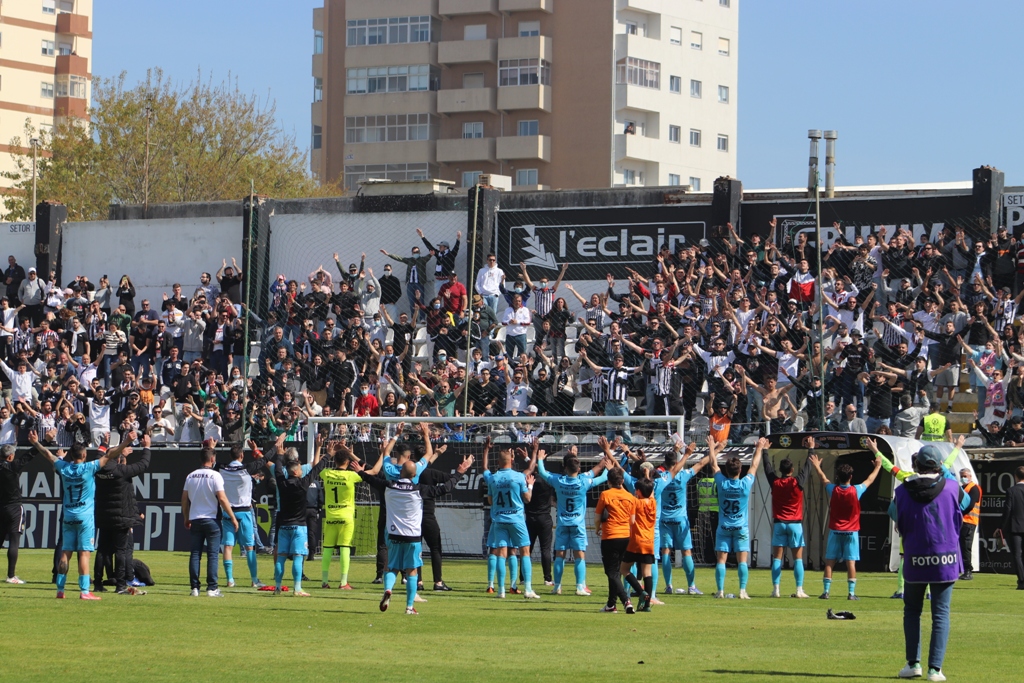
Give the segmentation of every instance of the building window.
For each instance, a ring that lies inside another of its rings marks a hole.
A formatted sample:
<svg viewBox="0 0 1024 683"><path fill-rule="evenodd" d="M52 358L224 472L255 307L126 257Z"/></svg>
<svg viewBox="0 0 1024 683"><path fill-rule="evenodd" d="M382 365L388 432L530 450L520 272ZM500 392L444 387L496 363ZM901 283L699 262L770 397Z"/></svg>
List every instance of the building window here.
<svg viewBox="0 0 1024 683"><path fill-rule="evenodd" d="M322 78L314 78L314 89L313 102L321 102L323 98L323 83Z"/></svg>
<svg viewBox="0 0 1024 683"><path fill-rule="evenodd" d="M518 27L520 37L540 36L540 21L530 21L528 22L519 22Z"/></svg>
<svg viewBox="0 0 1024 683"><path fill-rule="evenodd" d="M629 185L635 184L636 180L636 171L631 169L623 169L623 178L624 184Z"/></svg>
<svg viewBox="0 0 1024 683"><path fill-rule="evenodd" d="M432 86L432 75L430 65L411 65L407 66L375 67L369 68L352 68L347 70L347 94L366 94L396 92L413 92L430 90Z"/></svg>
<svg viewBox="0 0 1024 683"><path fill-rule="evenodd" d="M718 88L718 101L721 103L729 103L729 87L720 85Z"/></svg>
<svg viewBox="0 0 1024 683"><path fill-rule="evenodd" d="M726 7L726 8L730 7L730 0L719 0L719 5L722 7Z"/></svg>
<svg viewBox="0 0 1024 683"><path fill-rule="evenodd" d="M312 125L312 139L311 143L312 149L321 149L322 145L322 127L317 125Z"/></svg>
<svg viewBox="0 0 1024 683"><path fill-rule="evenodd" d="M627 84L656 89L660 89L660 63L652 62L631 57L628 57L618 62L617 79L618 84Z"/></svg>
<svg viewBox="0 0 1024 683"><path fill-rule="evenodd" d="M690 45L692 49L702 50L702 32L691 31Z"/></svg>
<svg viewBox="0 0 1024 683"><path fill-rule="evenodd" d="M727 56L730 54L730 40L726 38L718 38L718 52L720 55Z"/></svg>
<svg viewBox="0 0 1024 683"><path fill-rule="evenodd" d="M63 75L57 77L55 88L55 97L87 98L86 90L87 84L86 78L79 76L71 76Z"/></svg>
<svg viewBox="0 0 1024 683"><path fill-rule="evenodd" d="M646 137L646 122L642 121L638 122L627 118L624 123L624 133L631 135L638 135L641 137Z"/></svg>
<svg viewBox="0 0 1024 683"><path fill-rule="evenodd" d="M516 186L534 186L538 185L538 173L537 169L521 169L516 171Z"/></svg>
<svg viewBox="0 0 1024 683"><path fill-rule="evenodd" d="M682 45L682 29L679 27L670 27L670 43L673 45Z"/></svg>
<svg viewBox="0 0 1024 683"><path fill-rule="evenodd" d="M69 43L58 43L57 54L61 56L66 56L71 54L73 50L73 46Z"/></svg>
<svg viewBox="0 0 1024 683"><path fill-rule="evenodd" d="M54 84L51 82L41 82L41 97L53 99L54 95Z"/></svg>
<svg viewBox="0 0 1024 683"><path fill-rule="evenodd" d="M56 0L42 0L42 12L46 14L56 14Z"/></svg>
<svg viewBox="0 0 1024 683"><path fill-rule="evenodd" d="M681 94L681 77L677 76L670 76L670 93Z"/></svg>
<svg viewBox="0 0 1024 683"><path fill-rule="evenodd" d="M428 114L399 114L393 115L346 117L346 144L362 143L391 142L436 139L436 120Z"/></svg>
<svg viewBox="0 0 1024 683"><path fill-rule="evenodd" d="M669 127L669 141L673 143L680 143L681 139L681 126L671 125Z"/></svg>
<svg viewBox="0 0 1024 683"><path fill-rule="evenodd" d="M75 0L60 0L59 7L62 12L74 13L74 4Z"/></svg>
<svg viewBox="0 0 1024 683"><path fill-rule="evenodd" d="M359 181L369 179L386 179L396 181L408 181L425 180L432 175L436 176L436 168L424 163L406 163L408 164L355 165L345 166L345 188L351 191L357 191Z"/></svg>
<svg viewBox="0 0 1024 683"><path fill-rule="evenodd" d="M638 27L637 23L633 22L625 22L625 30L626 34L631 35L638 35Z"/></svg>
<svg viewBox="0 0 1024 683"><path fill-rule="evenodd" d="M698 98L702 98L702 82L698 80L691 79L690 84L690 93L691 97Z"/></svg>
<svg viewBox="0 0 1024 683"><path fill-rule="evenodd" d="M499 60L499 86L535 85L539 84L550 85L550 64L547 60L529 59Z"/></svg>
<svg viewBox="0 0 1024 683"><path fill-rule="evenodd" d="M729 139L727 135L723 135L719 134L717 137L717 151L729 152Z"/></svg>
<svg viewBox="0 0 1024 683"><path fill-rule="evenodd" d="M698 177L689 177L689 184L692 191L699 192L701 189L701 179Z"/></svg>
<svg viewBox="0 0 1024 683"><path fill-rule="evenodd" d="M475 139L484 137L484 126L483 122L467 122L463 124L463 139Z"/></svg>
<svg viewBox="0 0 1024 683"><path fill-rule="evenodd" d="M486 23L482 25L468 25L464 27L464 40L468 41L481 40L485 40L487 37L487 28Z"/></svg>
<svg viewBox="0 0 1024 683"><path fill-rule="evenodd" d="M681 176L678 174L673 174L669 173L668 176L668 182L669 186L681 186Z"/></svg>
<svg viewBox="0 0 1024 683"><path fill-rule="evenodd" d="M462 85L463 89L473 89L485 87L485 74L477 72L479 73L467 73L463 75L463 83Z"/></svg>
<svg viewBox="0 0 1024 683"><path fill-rule="evenodd" d="M45 56L55 56L55 42L50 40L42 40L41 54Z"/></svg>
<svg viewBox="0 0 1024 683"><path fill-rule="evenodd" d="M701 131L696 129L690 129L689 134L689 142L690 146L697 147L701 147Z"/></svg>
<svg viewBox="0 0 1024 683"><path fill-rule="evenodd" d="M518 122L518 136L535 136L539 135L539 120L522 120Z"/></svg>
<svg viewBox="0 0 1024 683"><path fill-rule="evenodd" d="M372 19L353 20L347 21L347 46L356 46L430 42L432 29L431 16L415 16L411 17L396 17Z"/></svg>
<svg viewBox="0 0 1024 683"><path fill-rule="evenodd" d="M323 31L319 30L314 30L314 54L322 54L324 50L324 35Z"/></svg>
<svg viewBox="0 0 1024 683"><path fill-rule="evenodd" d="M462 187L465 188L473 187L478 184L480 176L483 175L481 171L462 172Z"/></svg>

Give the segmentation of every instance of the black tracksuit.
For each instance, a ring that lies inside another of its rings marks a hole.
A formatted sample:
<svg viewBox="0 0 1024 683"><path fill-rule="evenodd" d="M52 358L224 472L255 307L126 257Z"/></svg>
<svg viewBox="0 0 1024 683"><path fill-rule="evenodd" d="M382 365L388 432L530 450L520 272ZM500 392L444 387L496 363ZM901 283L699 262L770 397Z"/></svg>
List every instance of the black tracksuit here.
<svg viewBox="0 0 1024 683"><path fill-rule="evenodd" d="M98 590L101 582L101 569L108 558L113 558L113 575L118 591L125 589L129 581L135 577L132 569L133 557L133 544L132 527L138 523L138 507L134 493L133 477L145 472L150 467L151 453L149 449L143 449L141 459L133 464L119 465L113 460L108 461L107 465L96 474L96 525L99 530L99 539L95 562L95 578Z"/></svg>
<svg viewBox="0 0 1024 683"><path fill-rule="evenodd" d="M16 576L16 567L23 525L22 497L20 492L19 477L25 466L32 460L33 450L24 450L20 454L16 453L12 461L0 460L0 545L6 537L8 544L8 579Z"/></svg>

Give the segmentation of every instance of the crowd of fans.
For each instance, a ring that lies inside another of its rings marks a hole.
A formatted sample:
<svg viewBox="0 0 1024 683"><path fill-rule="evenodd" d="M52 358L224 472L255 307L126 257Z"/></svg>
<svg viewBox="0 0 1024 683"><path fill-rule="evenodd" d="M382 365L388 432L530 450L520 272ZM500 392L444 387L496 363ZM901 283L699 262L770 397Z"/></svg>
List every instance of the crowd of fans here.
<svg viewBox="0 0 1024 683"><path fill-rule="evenodd" d="M474 278L472 296L455 269L462 236L433 244L420 232L407 257L383 251L375 270L364 255L346 268L334 253L337 275L321 266L303 281L277 274L269 290L269 313L263 318L244 306L246 275L232 259L188 294L177 283L157 302L138 298L130 276L94 283L82 274L64 286L9 258L0 313L3 404L0 408L0 443L27 443L29 431L55 446L102 443L110 433L147 432L155 443L260 440L286 433L289 440L303 440L306 418L316 415L356 416L685 415L689 423L704 426L716 440L736 442L749 435L812 428L945 438L950 424L935 417L951 411L964 371L977 406L974 428L989 445L1023 445L1024 374L1018 365L1023 337L1016 326L1023 253L1004 227L980 240L949 226L934 243L882 227L851 242L841 238L821 253L822 269L805 233L776 237L774 221L767 237L741 238L730 224L714 230L708 240L661 251L642 272L630 269L624 283L606 275L607 287L583 292L561 281L567 270L503 270L492 253ZM243 367L249 341L260 343L250 367ZM462 426L452 423L446 438L466 439Z"/></svg>

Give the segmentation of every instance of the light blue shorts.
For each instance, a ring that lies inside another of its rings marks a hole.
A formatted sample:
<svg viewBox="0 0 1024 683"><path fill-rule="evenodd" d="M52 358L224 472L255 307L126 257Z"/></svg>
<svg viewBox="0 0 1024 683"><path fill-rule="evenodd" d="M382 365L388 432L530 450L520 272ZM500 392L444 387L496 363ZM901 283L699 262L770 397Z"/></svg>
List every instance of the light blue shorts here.
<svg viewBox="0 0 1024 683"><path fill-rule="evenodd" d="M524 520L508 523L492 522L488 536L488 547L492 548L509 547L521 548L529 545L529 537Z"/></svg>
<svg viewBox="0 0 1024 683"><path fill-rule="evenodd" d="M422 566L422 561L421 556L422 550L422 546L421 542L395 542L390 540L387 541L388 559L388 569L393 572L418 568Z"/></svg>
<svg viewBox="0 0 1024 683"><path fill-rule="evenodd" d="M805 546L804 533L802 522L775 522L773 526L772 541L772 547L793 548L801 548Z"/></svg>
<svg viewBox="0 0 1024 683"><path fill-rule="evenodd" d="M830 530L827 546L826 555L826 560L847 561L856 561L860 560L859 544L859 532L841 532Z"/></svg>
<svg viewBox="0 0 1024 683"><path fill-rule="evenodd" d="M63 533L62 550L66 552L79 551L87 551L91 552L95 550L95 525L93 520L69 520L65 519L62 527Z"/></svg>
<svg viewBox="0 0 1024 683"><path fill-rule="evenodd" d="M585 551L588 543L586 528L582 526L558 526L555 531L555 536L554 549L557 551Z"/></svg>
<svg viewBox="0 0 1024 683"><path fill-rule="evenodd" d="M662 549L687 550L692 550L692 543L691 530L688 521L683 521L675 522L661 520L659 532L661 541L660 546Z"/></svg>
<svg viewBox="0 0 1024 683"><path fill-rule="evenodd" d="M719 526L716 533L715 552L749 552L750 548L750 541L747 528L743 527L739 528L728 528Z"/></svg>
<svg viewBox="0 0 1024 683"><path fill-rule="evenodd" d="M279 527L276 540L277 544L277 549L276 554L290 556L300 555L304 556L308 554L308 534L306 526L283 526Z"/></svg>
<svg viewBox="0 0 1024 683"><path fill-rule="evenodd" d="M251 511L242 511L233 513L238 521L239 528L236 534L233 526L228 518L222 518L221 522L222 542L222 546L227 547L232 547L237 543L243 548L251 548L255 546L255 528L253 515Z"/></svg>

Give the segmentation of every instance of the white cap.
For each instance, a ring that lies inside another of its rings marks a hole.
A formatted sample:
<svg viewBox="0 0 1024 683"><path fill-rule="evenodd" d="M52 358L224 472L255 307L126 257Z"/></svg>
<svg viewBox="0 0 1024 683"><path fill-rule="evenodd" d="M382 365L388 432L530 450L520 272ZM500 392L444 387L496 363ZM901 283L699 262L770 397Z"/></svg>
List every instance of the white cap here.
<svg viewBox="0 0 1024 683"><path fill-rule="evenodd" d="M399 410L407 410L407 407L405 403L401 403L397 405L396 409Z"/></svg>
<svg viewBox="0 0 1024 683"><path fill-rule="evenodd" d="M537 413L538 409L536 405L528 405L527 412L532 413Z"/></svg>

